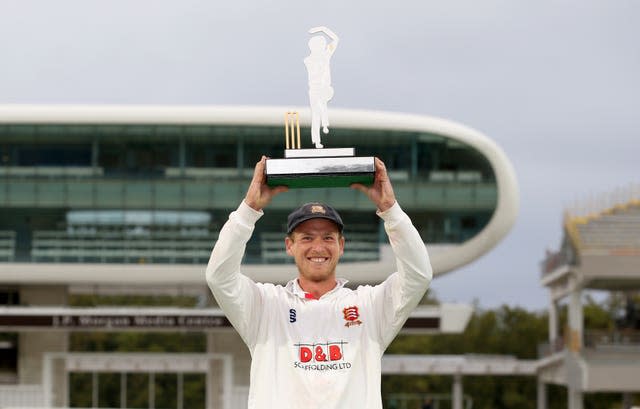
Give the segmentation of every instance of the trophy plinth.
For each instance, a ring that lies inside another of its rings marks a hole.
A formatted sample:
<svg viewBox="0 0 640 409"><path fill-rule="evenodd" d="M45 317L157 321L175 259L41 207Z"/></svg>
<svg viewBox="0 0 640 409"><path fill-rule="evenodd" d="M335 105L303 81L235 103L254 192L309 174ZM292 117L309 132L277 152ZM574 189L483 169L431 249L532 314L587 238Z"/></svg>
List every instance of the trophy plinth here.
<svg viewBox="0 0 640 409"><path fill-rule="evenodd" d="M355 182L370 186L373 182L375 173L374 157L336 156L319 156L318 152L326 149L300 149L300 151L314 151L312 156L297 156L303 153L296 153L296 157L291 157L283 159L267 159L266 164L267 185L272 186L286 186L290 188L344 187L348 187ZM347 149L353 151L353 147Z"/></svg>

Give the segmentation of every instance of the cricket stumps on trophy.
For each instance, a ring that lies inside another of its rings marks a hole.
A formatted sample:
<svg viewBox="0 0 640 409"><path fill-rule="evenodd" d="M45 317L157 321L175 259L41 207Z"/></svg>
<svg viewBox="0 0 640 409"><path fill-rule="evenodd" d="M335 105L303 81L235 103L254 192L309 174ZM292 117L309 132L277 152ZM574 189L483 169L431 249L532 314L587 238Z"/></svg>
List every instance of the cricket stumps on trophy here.
<svg viewBox="0 0 640 409"><path fill-rule="evenodd" d="M300 141L300 121L298 112L288 111L285 115L285 144L284 159L268 159L266 163L266 177L268 186L286 186L290 188L339 187L347 187L354 183L369 185L373 183L375 172L374 157L355 157L355 148L322 148L302 149Z"/></svg>

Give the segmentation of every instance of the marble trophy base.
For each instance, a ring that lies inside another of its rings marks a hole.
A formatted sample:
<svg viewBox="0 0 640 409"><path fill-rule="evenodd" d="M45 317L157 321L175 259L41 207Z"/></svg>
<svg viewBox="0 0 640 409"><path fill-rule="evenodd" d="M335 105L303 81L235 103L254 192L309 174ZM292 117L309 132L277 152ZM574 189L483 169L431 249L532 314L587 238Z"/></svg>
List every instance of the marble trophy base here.
<svg viewBox="0 0 640 409"><path fill-rule="evenodd" d="M370 186L373 182L375 173L374 157L356 157L354 148L325 148L317 149L285 149L285 159L267 159L266 164L266 177L268 186L286 186L290 188L348 187L355 182Z"/></svg>

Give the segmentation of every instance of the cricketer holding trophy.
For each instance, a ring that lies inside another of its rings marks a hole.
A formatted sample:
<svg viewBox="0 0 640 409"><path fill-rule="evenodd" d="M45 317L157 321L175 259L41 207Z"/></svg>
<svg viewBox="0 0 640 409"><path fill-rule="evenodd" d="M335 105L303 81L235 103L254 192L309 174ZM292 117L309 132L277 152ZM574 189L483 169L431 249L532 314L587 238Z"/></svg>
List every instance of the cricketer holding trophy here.
<svg viewBox="0 0 640 409"><path fill-rule="evenodd" d="M424 243L408 216L397 203L384 163L375 157L375 175L372 184L353 183L350 187L364 193L376 207L376 213L382 220L396 259L397 271L392 273L381 284L353 289L345 287L347 281L336 277L336 267L345 249L344 222L335 209L323 203L307 203L289 213L283 246L296 263L297 276L283 286L270 283L257 283L241 273L241 263L247 243L251 237L256 223L264 214L263 210L275 196L289 190L287 186L269 186L265 171L267 159L264 155L255 167L254 174L244 199L222 228L206 269L206 280L216 300L248 347L252 356L248 409L357 409L382 409L381 388L381 359L384 352L401 328L426 291L432 278L432 269Z"/></svg>

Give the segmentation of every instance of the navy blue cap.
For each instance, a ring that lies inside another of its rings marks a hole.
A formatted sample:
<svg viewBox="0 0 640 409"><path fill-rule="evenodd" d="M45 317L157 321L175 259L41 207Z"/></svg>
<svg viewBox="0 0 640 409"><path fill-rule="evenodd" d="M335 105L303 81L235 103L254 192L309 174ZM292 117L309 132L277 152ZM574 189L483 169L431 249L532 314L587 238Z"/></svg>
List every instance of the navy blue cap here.
<svg viewBox="0 0 640 409"><path fill-rule="evenodd" d="M308 220L316 218L323 218L332 221L337 225L340 232L342 232L344 227L341 217L335 209L322 203L312 202L303 205L288 215L287 234L291 234L298 225Z"/></svg>

